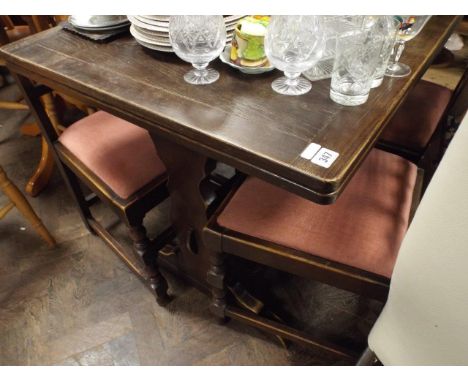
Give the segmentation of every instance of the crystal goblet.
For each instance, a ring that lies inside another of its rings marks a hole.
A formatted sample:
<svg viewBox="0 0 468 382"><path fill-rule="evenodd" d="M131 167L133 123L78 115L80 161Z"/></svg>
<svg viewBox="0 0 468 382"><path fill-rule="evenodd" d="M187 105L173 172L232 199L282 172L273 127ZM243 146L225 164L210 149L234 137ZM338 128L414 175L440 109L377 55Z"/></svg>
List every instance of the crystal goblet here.
<svg viewBox="0 0 468 382"><path fill-rule="evenodd" d="M284 72L285 76L275 80L272 84L273 90L281 94L288 95L299 95L307 93L312 87L311 83L304 78L300 77L301 73L309 69L318 62L322 56L325 46L325 37L323 29L321 27L320 17L316 16L273 16L267 29L264 42L265 46L265 52L271 64L280 70Z"/></svg>
<svg viewBox="0 0 468 382"><path fill-rule="evenodd" d="M395 16L400 20L400 25L397 33L396 40L389 62L385 75L391 77L403 77L407 76L411 73L411 69L408 65L398 62L403 52L405 46L405 42L410 40L417 36L431 16Z"/></svg>
<svg viewBox="0 0 468 382"><path fill-rule="evenodd" d="M185 81L191 84L198 85L203 85L213 83L219 78L219 74L216 70L207 68L209 63L220 55L224 48L226 41L226 28L224 20L222 16L171 16L169 22L169 36L172 47L177 56L183 60L191 63L194 68L183 76Z"/></svg>

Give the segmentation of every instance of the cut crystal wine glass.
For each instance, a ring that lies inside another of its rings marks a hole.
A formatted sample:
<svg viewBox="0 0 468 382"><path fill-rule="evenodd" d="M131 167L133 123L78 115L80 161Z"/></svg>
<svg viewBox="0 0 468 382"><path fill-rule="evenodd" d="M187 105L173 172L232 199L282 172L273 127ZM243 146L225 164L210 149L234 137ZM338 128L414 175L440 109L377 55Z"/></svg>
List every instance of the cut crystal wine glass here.
<svg viewBox="0 0 468 382"><path fill-rule="evenodd" d="M311 82L300 76L302 72L312 67L318 62L322 55L325 47L325 36L322 28L319 16L273 16L267 29L264 42L266 54L271 64L284 72L285 76L273 81L272 86L273 90L281 94L288 95L299 95L307 93L312 87Z"/></svg>
<svg viewBox="0 0 468 382"><path fill-rule="evenodd" d="M405 46L405 42L410 40L417 36L431 16L406 16L395 16L400 20L400 25L397 33L396 40L385 75L391 77L403 77L407 76L411 73L411 69L408 65L398 62L403 52Z"/></svg>
<svg viewBox="0 0 468 382"><path fill-rule="evenodd" d="M224 20L222 16L171 16L169 23L169 36L172 47L177 56L183 60L191 63L194 68L183 76L185 81L191 84L198 85L210 84L216 81L219 77L219 73L215 70L207 67L210 62L219 56L225 47L226 39L226 29Z"/></svg>

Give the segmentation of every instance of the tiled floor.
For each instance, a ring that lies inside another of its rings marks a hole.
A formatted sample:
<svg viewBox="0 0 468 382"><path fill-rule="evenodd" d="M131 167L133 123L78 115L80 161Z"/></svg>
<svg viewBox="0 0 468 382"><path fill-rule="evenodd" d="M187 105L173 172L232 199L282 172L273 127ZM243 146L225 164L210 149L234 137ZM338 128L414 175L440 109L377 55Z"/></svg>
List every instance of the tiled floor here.
<svg viewBox="0 0 468 382"><path fill-rule="evenodd" d="M276 339L257 330L235 322L220 326L213 320L208 311L208 298L197 290L168 275L172 293L177 297L166 309L159 307L148 290L100 240L85 230L59 175L56 171L49 186L38 198L28 198L58 242L58 248L49 251L15 210L0 222L0 365L270 365L295 365L344 364L342 360L331 359L313 349L303 349L291 343L286 350ZM362 350L366 337L381 308L380 304L322 284L270 272L265 275L265 282L275 279L274 296L285 308L283 313L290 321L311 331L315 328L324 336ZM19 136L19 127L28 116L24 112L0 111L0 162L11 178L22 190L39 158L39 139ZM157 233L167 220L168 205L153 211L147 221L151 233ZM12 86L0 89L0 98L11 98L17 90ZM108 222L117 220L99 205L96 213ZM453 78L449 75L444 79L432 71L425 76L451 82ZM0 193L0 206L7 200ZM122 237L121 227L117 226L115 231Z"/></svg>
<svg viewBox="0 0 468 382"><path fill-rule="evenodd" d="M154 302L152 295L100 239L89 234L84 228L57 171L48 187L38 198L28 198L58 242L57 249L48 250L18 213L14 210L0 224L0 364L128 364L137 365L236 364L240 365L339 364L340 360L328 359L318 352L302 349L290 343L288 351L273 337L262 333L255 329L233 322L221 327L213 320L208 311L208 298L197 290L170 277L172 292L177 297L165 310ZM287 300L290 305L287 311L296 311L296 317L304 316L307 326L316 325L329 337L352 343L359 349L365 345L365 338L376 315L354 295L331 287L294 278L286 278L276 292L278 300ZM0 161L11 178L22 190L39 157L39 139L20 136L18 127L24 122L26 114L21 112L0 111ZM152 233L157 233L167 221L168 204L152 212L146 223ZM108 222L117 221L104 207L98 205L96 214ZM11 97L16 88L10 87L0 91L0 97ZM118 226L114 229L119 236L124 237L123 227ZM0 194L0 205L7 200ZM379 310L380 304L368 302L375 305Z"/></svg>

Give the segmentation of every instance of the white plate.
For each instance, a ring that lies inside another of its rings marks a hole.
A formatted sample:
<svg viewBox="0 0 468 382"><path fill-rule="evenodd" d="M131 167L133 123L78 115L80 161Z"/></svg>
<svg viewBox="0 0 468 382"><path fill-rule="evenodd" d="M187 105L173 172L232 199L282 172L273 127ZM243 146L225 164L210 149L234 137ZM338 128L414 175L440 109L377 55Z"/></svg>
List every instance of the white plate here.
<svg viewBox="0 0 468 382"><path fill-rule="evenodd" d="M234 22L234 21L236 22L241 19L245 17L245 15L231 15L227 16L224 16L224 19L226 23Z"/></svg>
<svg viewBox="0 0 468 382"><path fill-rule="evenodd" d="M173 52L172 48L158 45L150 44L136 38L134 39L141 45L149 49L158 51L171 53Z"/></svg>
<svg viewBox="0 0 468 382"><path fill-rule="evenodd" d="M142 33L153 36L159 38L168 39L169 37L169 33L168 31L164 32L155 31L141 27L136 24L133 24L132 22L132 24L136 30Z"/></svg>
<svg viewBox="0 0 468 382"><path fill-rule="evenodd" d="M148 32L139 28L135 25L132 24L131 28L133 29L134 34L135 34L140 38L148 40L149 42L158 44L162 45L171 46L170 40L168 35L164 36L152 34L150 31L148 34Z"/></svg>
<svg viewBox="0 0 468 382"><path fill-rule="evenodd" d="M127 16L131 23L141 28L146 29L153 31L158 32L168 33L168 27L161 27L143 22L136 18L132 16Z"/></svg>
<svg viewBox="0 0 468 382"><path fill-rule="evenodd" d="M171 16L169 15L139 15L137 16L142 17L156 21L168 22ZM239 20L245 17L244 15L226 15L228 16L223 16L224 21L227 23L237 22Z"/></svg>
<svg viewBox="0 0 468 382"><path fill-rule="evenodd" d="M163 21L168 22L170 17L170 15L145 15L144 17L152 20L159 21Z"/></svg>
<svg viewBox="0 0 468 382"><path fill-rule="evenodd" d="M126 24L109 27L94 28L88 27L80 27L72 24L75 28L84 32L91 33L104 33L108 32L128 29L130 22Z"/></svg>
<svg viewBox="0 0 468 382"><path fill-rule="evenodd" d="M127 16L121 16L111 15L107 16L101 15L86 16L78 15L69 16L68 21L74 26L78 28L87 29L97 29L113 27L122 26L128 22Z"/></svg>
<svg viewBox="0 0 468 382"><path fill-rule="evenodd" d="M137 15L133 16L140 21L147 24L164 28L169 28L169 21L159 21L148 18L145 16Z"/></svg>
<svg viewBox="0 0 468 382"><path fill-rule="evenodd" d="M145 29L154 32L164 33L167 34L169 30L169 23L163 23L153 24L153 21L143 19L139 16L133 16L127 15L128 19L135 25L142 29ZM232 24L226 24L226 31L228 35L234 33L235 27L237 25L237 21Z"/></svg>
<svg viewBox="0 0 468 382"><path fill-rule="evenodd" d="M155 20L146 16L136 15L134 16L127 16L133 23L135 19L136 20L140 22L140 24L145 24L151 27L156 27L168 29L169 27L169 19L166 21ZM227 29L234 29L238 22L242 17L238 18L240 19L226 20L225 18L225 24Z"/></svg>
<svg viewBox="0 0 468 382"><path fill-rule="evenodd" d="M158 45L162 45L164 44L159 44L159 41L157 41L150 37L148 37L141 33L136 30L134 25L132 24L130 27L130 32L132 35L134 37L147 43L147 44Z"/></svg>
<svg viewBox="0 0 468 382"><path fill-rule="evenodd" d="M270 66L264 67L250 67L240 66L234 63L230 60L230 56L231 44L227 44L225 48L219 57L222 62L246 74L259 74L271 71L275 68L270 64Z"/></svg>
<svg viewBox="0 0 468 382"><path fill-rule="evenodd" d="M144 39L146 39L152 42L160 42L163 44L170 45L170 40L168 32L166 33L162 32L158 32L150 30L140 27L136 24L132 23L131 28L136 35ZM226 43L230 43L234 35L234 31L227 31L226 38Z"/></svg>

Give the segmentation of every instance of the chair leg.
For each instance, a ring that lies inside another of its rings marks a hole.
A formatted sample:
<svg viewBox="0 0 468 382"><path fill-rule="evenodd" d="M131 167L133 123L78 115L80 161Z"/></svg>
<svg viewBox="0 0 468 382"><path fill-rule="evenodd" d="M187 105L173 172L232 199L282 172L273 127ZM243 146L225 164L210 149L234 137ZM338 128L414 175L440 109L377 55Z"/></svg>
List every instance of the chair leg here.
<svg viewBox="0 0 468 382"><path fill-rule="evenodd" d="M25 104L23 104L18 102L4 101L0 101L0 109L15 110L29 110L28 106Z"/></svg>
<svg viewBox="0 0 468 382"><path fill-rule="evenodd" d="M23 195L19 190L8 178L3 170L0 166L0 187L5 194L22 214L29 222L33 228L48 245L49 247L53 248L56 244L54 239L48 231L42 222L36 214L29 203Z"/></svg>
<svg viewBox="0 0 468 382"><path fill-rule="evenodd" d="M356 364L356 366L371 366L375 364L378 359L377 358L375 353L368 347L367 347L361 356Z"/></svg>
<svg viewBox="0 0 468 382"><path fill-rule="evenodd" d="M42 137L41 159L37 168L34 174L29 181L26 188L26 192L32 196L36 196L47 186L52 174L54 166L52 151L44 137ZM57 134L59 130L59 120L57 114L54 98L51 94L46 94L41 97L43 104L44 110Z"/></svg>
<svg viewBox="0 0 468 382"><path fill-rule="evenodd" d="M27 123L23 125L20 127L20 131L21 135L25 136L36 137L41 135L41 132L39 126L34 122L30 123Z"/></svg>
<svg viewBox="0 0 468 382"><path fill-rule="evenodd" d="M63 163L57 162L57 166L59 169L68 189L76 203L81 218L85 226L91 234L95 234L95 232L88 221L94 219L89 208L88 202L86 201L86 197L81 189L79 181L76 175Z"/></svg>
<svg viewBox="0 0 468 382"><path fill-rule="evenodd" d="M35 171L33 175L29 180L26 186L26 191L30 196L34 197L38 195L48 184L53 173L54 167L54 160L53 155L49 146L46 140L42 136L41 141L41 158L38 166Z"/></svg>
<svg viewBox="0 0 468 382"><path fill-rule="evenodd" d="M217 252L212 252L210 256L210 268L207 274L207 281L211 288L212 298L210 306L210 310L218 319L220 323L224 323L226 320L225 310L227 305L226 298L225 273L225 254Z"/></svg>
<svg viewBox="0 0 468 382"><path fill-rule="evenodd" d="M139 224L128 224L128 228L130 236L133 242L133 246L135 251L140 257L145 265L148 273L150 286L155 294L157 303L162 306L166 305L170 301L170 297L167 292L168 290L168 283L160 271L157 262L157 253L152 250L151 243L146 233L146 230L141 221Z"/></svg>

